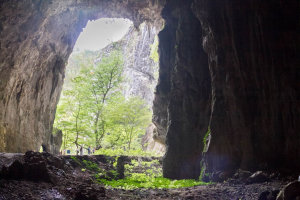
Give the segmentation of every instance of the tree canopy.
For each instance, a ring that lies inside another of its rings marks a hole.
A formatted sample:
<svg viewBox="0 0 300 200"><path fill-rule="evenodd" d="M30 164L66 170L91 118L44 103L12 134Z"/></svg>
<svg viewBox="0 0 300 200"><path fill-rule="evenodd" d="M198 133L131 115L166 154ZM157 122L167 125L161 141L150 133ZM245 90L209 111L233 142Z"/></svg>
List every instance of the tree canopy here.
<svg viewBox="0 0 300 200"><path fill-rule="evenodd" d="M126 99L123 94L122 87L121 87L123 80L122 74L123 70L123 59L122 54L118 51L112 51L107 55L102 57L95 62L97 56L90 53L85 52L73 57L72 63L75 64L75 69L70 70L71 75L63 92L58 106L54 126L63 131L63 144L62 149L70 149L75 150L82 146L86 148L90 146L97 149L99 148L132 149L140 149L141 145L140 140L151 120L151 112L144 101L140 97L133 96Z"/></svg>

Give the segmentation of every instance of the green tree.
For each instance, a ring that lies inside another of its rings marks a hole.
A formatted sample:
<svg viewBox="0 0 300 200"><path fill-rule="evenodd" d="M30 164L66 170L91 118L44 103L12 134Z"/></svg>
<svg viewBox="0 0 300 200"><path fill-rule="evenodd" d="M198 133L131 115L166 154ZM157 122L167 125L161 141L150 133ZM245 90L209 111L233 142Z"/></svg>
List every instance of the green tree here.
<svg viewBox="0 0 300 200"><path fill-rule="evenodd" d="M67 144L71 142L75 144L77 150L83 140L89 133L89 123L90 119L88 111L86 108L88 107L88 95L89 97L88 91L84 88L86 88L86 83L85 78L80 76L76 76L78 77L73 78L71 82L72 89L66 90L64 91L58 106L55 123L55 126L63 131L64 137L64 144L66 148Z"/></svg>
<svg viewBox="0 0 300 200"><path fill-rule="evenodd" d="M141 145L140 140L151 120L151 111L143 100L137 97L133 97L126 99L122 94L122 89L121 85L122 81L123 61L122 56L119 51L114 51L107 55L102 57L97 63L91 62L92 56L88 57L88 61L82 61L85 54L81 55L77 55L76 67L80 66L80 70L76 70L72 72L72 78L69 80L67 89L63 91L57 110L55 122L55 127L63 130L63 149L70 148L75 145L77 150L79 146L85 145L100 146L108 148L114 148L118 149L122 148L131 149L141 149Z"/></svg>
<svg viewBox="0 0 300 200"><path fill-rule="evenodd" d="M141 98L137 97L130 97L128 100L123 97L119 97L118 102L109 110L111 119L114 125L119 127L119 132L116 133L115 138L118 138L122 137L119 142L126 144L128 150L132 149L132 145L134 142L134 147L140 147L140 141L137 139L144 134L147 127L151 121L151 112L149 108L147 108L146 103Z"/></svg>
<svg viewBox="0 0 300 200"><path fill-rule="evenodd" d="M103 111L105 106L107 102L114 93L117 92L119 86L122 80L121 76L123 68L123 61L121 53L117 51L113 51L107 56L102 57L100 62L98 62L95 66L91 66L83 70L83 75L84 73L86 80L87 85L88 83L88 88L90 92L91 108L93 123L93 131L95 139L95 143L96 147L99 146L102 139L106 131L106 118Z"/></svg>
<svg viewBox="0 0 300 200"><path fill-rule="evenodd" d="M119 85L122 80L121 76L123 68L123 61L120 52L115 51L107 55L102 57L100 61L94 64L91 60L93 55L94 54L88 53L79 54L73 62L76 63L76 68L80 67L80 72L70 70L73 78L69 81L66 88L63 92L61 99L58 106L56 115L55 126L63 131L64 147L70 146L70 143L75 144L77 149L83 142L87 145L99 146L101 141L105 134L107 125L105 113L103 111L108 101L118 90ZM84 55L89 55L86 61L84 61Z"/></svg>

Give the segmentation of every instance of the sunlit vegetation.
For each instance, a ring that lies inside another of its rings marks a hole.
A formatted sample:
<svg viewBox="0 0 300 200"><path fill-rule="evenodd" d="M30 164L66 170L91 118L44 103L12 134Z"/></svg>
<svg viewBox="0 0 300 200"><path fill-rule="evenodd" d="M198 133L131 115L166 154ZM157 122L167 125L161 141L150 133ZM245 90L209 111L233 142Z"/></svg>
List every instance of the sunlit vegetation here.
<svg viewBox="0 0 300 200"><path fill-rule="evenodd" d="M112 149L102 148L100 149L95 151L95 154L111 156L138 156L151 157L155 156L156 157L161 156L163 155L159 154L152 152L145 151L140 148L133 149L127 150L122 149L124 148Z"/></svg>
<svg viewBox="0 0 300 200"><path fill-rule="evenodd" d="M177 180L173 180L166 178L162 178L162 170L160 166L161 165L158 160L146 161L142 161L132 160L130 164L125 164L124 169L125 167L125 178L119 178L119 174L116 168L117 164L117 156L113 164L114 169L108 170L104 170L100 168L97 164L87 160L79 161L76 157L72 157L73 160L82 167L81 171L85 173L87 169L94 173L94 179L96 182L109 188L115 188L129 190L143 188L156 188L160 189L169 188L177 188L190 187L198 185L204 185L211 184L200 181L192 179Z"/></svg>
<svg viewBox="0 0 300 200"><path fill-rule="evenodd" d="M151 50L150 57L154 62L158 63L159 59L158 48L158 36L156 36L154 40L154 42L151 46Z"/></svg>
<svg viewBox="0 0 300 200"><path fill-rule="evenodd" d="M162 178L162 170L157 160L153 160L148 162L139 162L133 159L130 164L125 165L125 179L103 179L98 178L97 181L102 184L106 185L108 187L124 189L152 188L157 188L161 189L166 188L174 188L191 187L197 185L203 185L208 184L201 181L191 179L179 180L173 180L166 178ZM142 169L143 172L138 173L135 171L142 171L136 169Z"/></svg>
<svg viewBox="0 0 300 200"><path fill-rule="evenodd" d="M156 176L149 176L145 174L141 173L134 173L130 176L125 178L126 179L112 180L100 179L99 182L109 187L115 188L126 189L150 188L157 188L161 189L166 188L177 188L190 187L198 185L208 185L209 183L204 182L191 179L176 180L172 180L161 176L154 177Z"/></svg>
<svg viewBox="0 0 300 200"><path fill-rule="evenodd" d="M68 76L66 78L64 88L57 110L55 122L55 127L62 130L63 134L63 145L62 150L71 149L73 154L78 153L78 149L82 147L86 149L89 147L95 148L95 154L107 155L111 157L109 170L100 168L98 164L88 160L82 160L72 155L71 158L81 169L81 173L92 173L95 182L110 188L130 189L147 188L176 188L207 184L197 180L172 180L163 178L161 164L155 157L152 161L138 161L133 159L128 163L124 165L125 171L120 172L118 166L118 160L119 156L161 156L153 153L143 151L141 147L141 139L145 132L146 128L151 122L151 110L141 97L133 96L125 98L123 84L126 78L122 76L124 62L124 58L117 46L112 47L116 50L105 53L99 57L99 52L87 51L71 55L69 62L73 67L67 69ZM158 49L158 39L157 35L151 47L150 59L158 65L159 60Z"/></svg>
<svg viewBox="0 0 300 200"><path fill-rule="evenodd" d="M72 149L73 153L82 146L83 148L108 149L112 149L118 152L123 151L137 150L141 151L141 138L151 121L151 110L142 99L136 96L125 98L122 92L122 85L124 78L122 77L123 63L123 56L119 51L115 50L97 59L97 53L89 52L85 52L75 55L71 61L76 68L70 69L69 73L69 77L66 81L65 89L61 97L57 110L55 122L55 127L63 131L63 144L62 149Z"/></svg>

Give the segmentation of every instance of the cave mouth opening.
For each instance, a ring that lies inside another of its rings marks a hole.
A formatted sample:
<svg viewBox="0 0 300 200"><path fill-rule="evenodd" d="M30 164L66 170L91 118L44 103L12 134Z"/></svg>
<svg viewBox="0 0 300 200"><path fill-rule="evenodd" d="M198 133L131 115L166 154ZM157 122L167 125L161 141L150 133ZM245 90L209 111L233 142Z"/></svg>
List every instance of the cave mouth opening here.
<svg viewBox="0 0 300 200"><path fill-rule="evenodd" d="M131 21L123 18L101 18L93 21L89 21L79 36L67 63L62 93L57 108L53 130L61 129L63 138L61 149L61 154L102 154L113 155L117 154L134 155L162 155L165 151L164 146L153 139L155 127L151 122L152 114L152 104L154 97L154 89L157 83L158 75L158 40L156 28L143 22L137 29Z"/></svg>

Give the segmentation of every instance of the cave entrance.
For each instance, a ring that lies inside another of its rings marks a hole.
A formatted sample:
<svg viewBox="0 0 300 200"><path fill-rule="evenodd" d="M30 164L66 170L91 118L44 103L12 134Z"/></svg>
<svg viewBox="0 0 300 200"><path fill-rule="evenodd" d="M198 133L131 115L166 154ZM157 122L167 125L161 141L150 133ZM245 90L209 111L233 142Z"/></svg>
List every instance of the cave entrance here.
<svg viewBox="0 0 300 200"><path fill-rule="evenodd" d="M156 28L143 22L137 29L130 20L121 18L102 18L94 21L89 21L78 39L68 60L62 92L56 113L54 127L63 131L63 140L61 152L75 154L120 154L120 152L138 155L142 155L146 152L157 155L164 153L164 146L152 139L156 128L151 122L152 114L152 104L154 97L154 89L157 83L158 75L158 41Z"/></svg>

